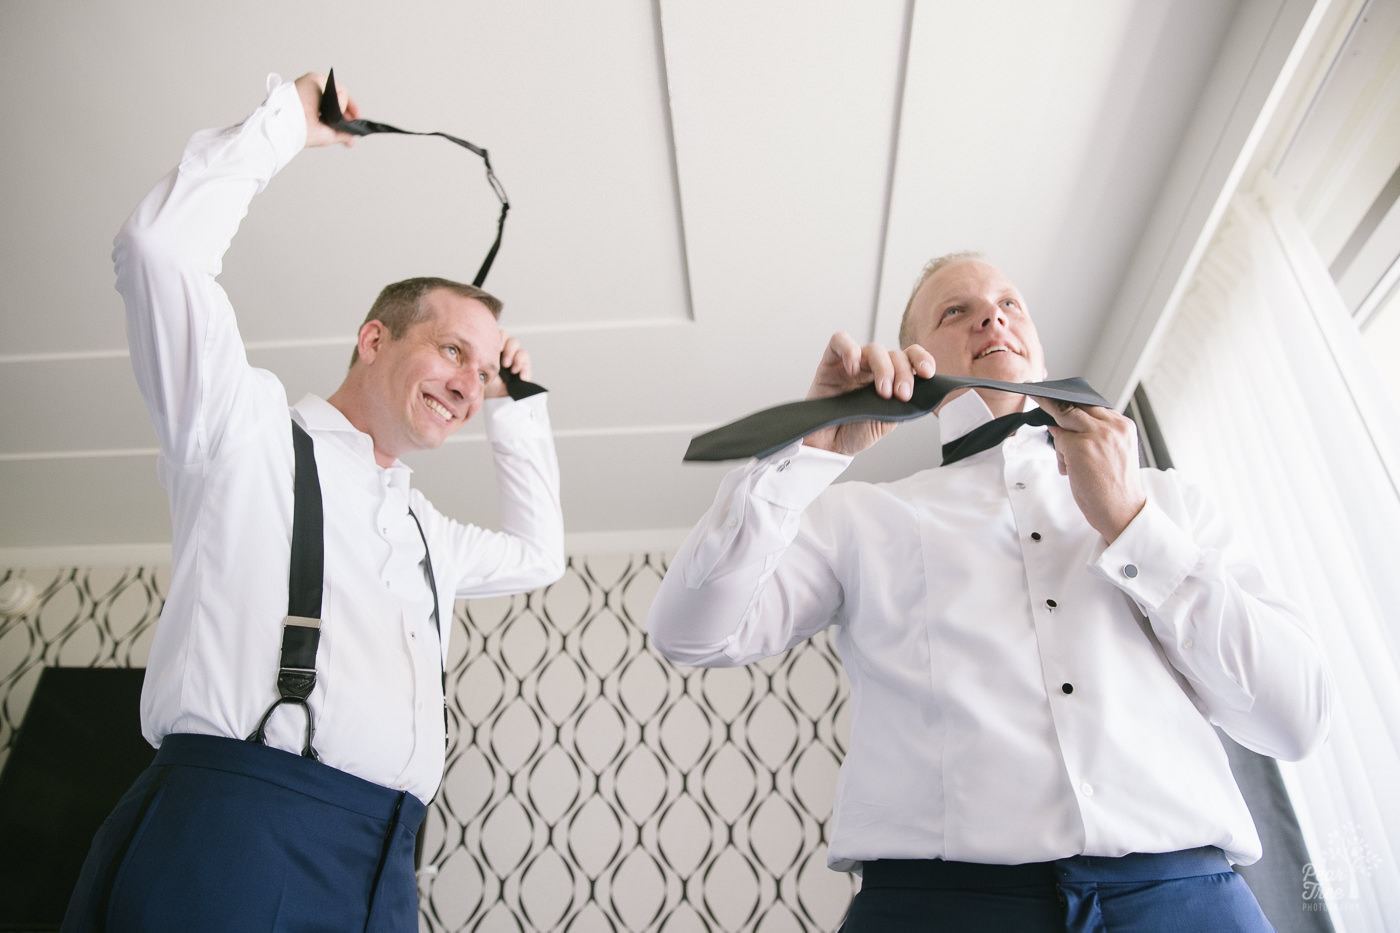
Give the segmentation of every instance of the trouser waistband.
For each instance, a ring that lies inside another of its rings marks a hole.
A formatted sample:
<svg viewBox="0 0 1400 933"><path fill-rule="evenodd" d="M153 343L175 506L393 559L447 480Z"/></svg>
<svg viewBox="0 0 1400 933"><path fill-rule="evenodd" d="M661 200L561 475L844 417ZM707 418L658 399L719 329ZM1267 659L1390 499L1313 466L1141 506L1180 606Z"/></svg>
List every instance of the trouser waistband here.
<svg viewBox="0 0 1400 933"><path fill-rule="evenodd" d="M1223 873L1233 869L1220 848L1209 846L1166 853L1133 853L1118 857L1076 856L1045 862L1010 865L985 864L934 859L922 860L887 859L868 861L863 864L863 886L905 888L988 888L1029 887L1062 883L1159 881Z"/></svg>
<svg viewBox="0 0 1400 933"><path fill-rule="evenodd" d="M199 734L171 734L163 738L153 766L185 766L207 768L244 775L302 793L328 804L381 820L393 820L396 814L399 822L415 832L426 811L426 806L415 795L382 786L308 758L278 749L233 738Z"/></svg>

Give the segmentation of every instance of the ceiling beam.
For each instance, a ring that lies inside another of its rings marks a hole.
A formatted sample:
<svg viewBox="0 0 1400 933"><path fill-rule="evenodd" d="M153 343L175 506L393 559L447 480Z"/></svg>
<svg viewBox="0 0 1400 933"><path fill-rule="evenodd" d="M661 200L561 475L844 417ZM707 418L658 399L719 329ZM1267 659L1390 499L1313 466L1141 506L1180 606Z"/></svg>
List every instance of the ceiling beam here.
<svg viewBox="0 0 1400 933"><path fill-rule="evenodd" d="M1121 407L1132 394L1215 229L1313 35L1333 0L1246 0L1239 9L1143 237L1133 257L1102 334L1091 355L1084 375L1108 398Z"/></svg>

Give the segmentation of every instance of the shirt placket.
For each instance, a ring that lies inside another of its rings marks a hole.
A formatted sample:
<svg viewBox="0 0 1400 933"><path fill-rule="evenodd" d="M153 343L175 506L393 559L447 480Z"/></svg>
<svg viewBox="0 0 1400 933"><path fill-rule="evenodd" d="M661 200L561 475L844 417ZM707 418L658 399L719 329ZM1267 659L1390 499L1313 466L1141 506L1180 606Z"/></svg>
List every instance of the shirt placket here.
<svg viewBox="0 0 1400 933"><path fill-rule="evenodd" d="M1037 485L1063 479L1036 461L1045 453L1028 445L1040 443L1038 437L1008 441L1004 480L1015 523L1025 574L1029 606L1036 635L1044 690L1066 775L1083 819L1092 802L1097 789L1075 749L1067 744L1066 737L1079 731L1070 724L1081 716L1078 708L1084 701L1083 688L1094 686L1080 683L1074 663L1073 633L1065 631L1082 614L1062 590L1066 576L1063 564L1065 543L1060 541L1060 523L1048 505L1056 496Z"/></svg>
<svg viewBox="0 0 1400 933"><path fill-rule="evenodd" d="M423 737L436 735L441 729L441 715L438 701L430 695L429 685L439 682L440 653L432 618L432 597L423 569L423 542L409 512L405 483L394 471L383 471L381 478L377 523L385 548L382 576L392 604L396 607L395 619L413 671L410 687L414 726L410 754L398 779L401 785L410 774L423 767L419 761L431 744L423 742Z"/></svg>

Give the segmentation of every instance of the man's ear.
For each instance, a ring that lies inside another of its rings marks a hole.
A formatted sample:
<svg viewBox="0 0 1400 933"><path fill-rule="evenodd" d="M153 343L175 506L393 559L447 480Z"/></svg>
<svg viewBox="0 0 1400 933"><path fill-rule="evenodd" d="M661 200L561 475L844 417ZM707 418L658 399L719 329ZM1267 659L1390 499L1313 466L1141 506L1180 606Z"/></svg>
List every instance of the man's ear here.
<svg viewBox="0 0 1400 933"><path fill-rule="evenodd" d="M379 349L391 338L387 328L383 322L378 320L369 320L362 325L359 331L357 339L357 346L359 358L368 363L372 363L377 355Z"/></svg>

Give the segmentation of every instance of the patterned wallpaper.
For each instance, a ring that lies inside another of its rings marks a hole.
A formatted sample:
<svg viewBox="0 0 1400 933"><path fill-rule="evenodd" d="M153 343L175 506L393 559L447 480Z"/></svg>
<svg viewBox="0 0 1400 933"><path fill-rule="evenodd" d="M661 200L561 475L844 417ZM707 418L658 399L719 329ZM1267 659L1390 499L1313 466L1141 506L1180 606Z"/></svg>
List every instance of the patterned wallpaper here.
<svg viewBox="0 0 1400 933"><path fill-rule="evenodd" d="M574 557L562 581L529 595L456 604L448 686L452 733L443 785L425 823L425 869L420 875L421 931L751 931L804 933L838 928L857 882L825 868L826 825L846 736L848 691L836 657L824 636L769 662L737 670L679 670L648 647L644 617L666 566L662 554ZM0 620L0 767L44 666L143 666L163 598L167 567L0 571L0 580L24 575L43 592L39 606L28 616Z"/></svg>

